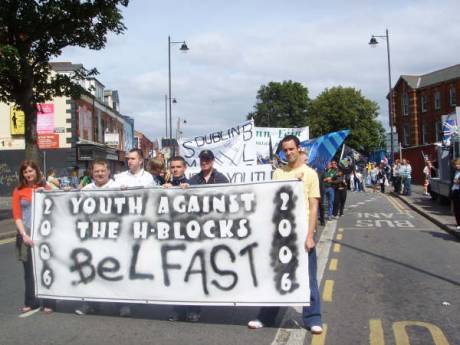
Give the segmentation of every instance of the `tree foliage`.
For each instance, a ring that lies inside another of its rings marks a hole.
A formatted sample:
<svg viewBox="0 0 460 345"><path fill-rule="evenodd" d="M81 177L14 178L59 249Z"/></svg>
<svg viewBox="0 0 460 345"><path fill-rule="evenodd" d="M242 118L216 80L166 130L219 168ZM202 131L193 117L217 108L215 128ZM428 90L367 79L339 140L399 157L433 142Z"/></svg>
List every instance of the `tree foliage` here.
<svg viewBox="0 0 460 345"><path fill-rule="evenodd" d="M377 103L367 99L363 96L360 91L350 87L343 87L339 86L326 89L312 101L309 113L308 121L310 128L310 135L312 138L331 132L346 129L350 129L350 134L346 141L348 145L358 150L368 152L383 147L385 134L383 126L377 119L379 108Z"/></svg>
<svg viewBox="0 0 460 345"><path fill-rule="evenodd" d="M0 5L0 102L15 103L25 112L25 129L26 157L36 159L38 154L36 146L36 104L50 100L54 96L70 95L75 96L83 91L75 81L97 72L95 71L81 71L72 76L52 75L49 64L51 58L59 56L64 48L70 46L78 46L98 50L103 48L107 41L106 35L110 32L117 34L123 33L126 28L122 22L121 6L127 7L129 0L89 0L85 1L67 0L1 0Z"/></svg>
<svg viewBox="0 0 460 345"><path fill-rule="evenodd" d="M257 101L253 111L247 115L247 119L254 118L256 126L269 127L301 127L307 124L307 115L310 102L308 94L308 89L298 82L288 81L281 82L271 82L266 85L262 85L258 91L257 96Z"/></svg>

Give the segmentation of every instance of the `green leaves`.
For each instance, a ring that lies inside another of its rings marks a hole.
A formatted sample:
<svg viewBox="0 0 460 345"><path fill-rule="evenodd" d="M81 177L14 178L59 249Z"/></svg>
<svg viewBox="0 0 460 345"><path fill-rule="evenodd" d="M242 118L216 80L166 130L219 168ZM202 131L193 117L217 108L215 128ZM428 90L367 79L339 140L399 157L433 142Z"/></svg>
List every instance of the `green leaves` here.
<svg viewBox="0 0 460 345"><path fill-rule="evenodd" d="M51 75L49 63L50 58L59 56L64 48L68 46L88 47L96 50L104 48L109 31L120 35L126 28L122 22L122 16L120 7L128 5L128 0L1 0L0 4L0 102L15 103L25 111L25 128L35 128L35 122L34 104L52 99L53 96L67 95L76 97L84 91L78 83L79 80L93 74L93 71L77 71L73 76ZM32 130L26 130L26 145L35 145L34 134Z"/></svg>
<svg viewBox="0 0 460 345"><path fill-rule="evenodd" d="M374 149L382 148L384 139L384 130L380 122L377 120L379 108L376 102L369 100L362 96L361 91L350 87L345 87L337 86L323 91L312 103L308 118L309 118L310 132L311 137L315 137L323 135L329 132L345 129L351 129L350 134L346 141L346 144L358 150L368 152Z"/></svg>
<svg viewBox="0 0 460 345"><path fill-rule="evenodd" d="M361 151L369 151L383 147L384 137L384 130L381 124L377 119L379 109L377 103L363 97L360 90L349 87L334 87L324 90L315 100L309 100L308 89L298 82L285 81L281 83L273 82L261 86L257 94L257 101L253 112L249 113L247 118L254 118L256 126L269 127L297 127L310 126L310 138L318 137L330 132L346 129L351 129L350 134L346 141L347 145Z"/></svg>
<svg viewBox="0 0 460 345"><path fill-rule="evenodd" d="M298 82L288 81L283 81L282 83L276 82L271 82L267 85L262 85L257 94L257 101L254 112L248 114L247 118L254 118L257 126L274 127L301 127L306 124L308 110L310 102L308 95L308 89Z"/></svg>

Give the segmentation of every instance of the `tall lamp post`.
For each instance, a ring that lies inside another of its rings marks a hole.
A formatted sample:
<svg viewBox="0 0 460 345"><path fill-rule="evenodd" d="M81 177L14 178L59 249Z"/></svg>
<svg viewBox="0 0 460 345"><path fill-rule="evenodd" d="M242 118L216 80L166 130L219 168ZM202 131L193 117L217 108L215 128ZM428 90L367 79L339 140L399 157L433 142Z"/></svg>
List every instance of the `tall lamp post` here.
<svg viewBox="0 0 460 345"><path fill-rule="evenodd" d="M391 106L392 102L392 92L391 71L390 48L389 40L389 36L388 29L386 29L385 35L372 35L368 45L375 48L378 43L377 38L386 38L387 52L388 71L389 91L389 114L390 136L390 141L391 141L390 145L391 161L393 161L394 152L393 133L393 119Z"/></svg>
<svg viewBox="0 0 460 345"><path fill-rule="evenodd" d="M171 41L171 39L169 35L168 38L168 76L169 86L168 90L169 106L169 134L170 146L172 143L172 107L171 86L171 45L174 44L181 44L180 50L183 52L187 52L189 49L185 41Z"/></svg>

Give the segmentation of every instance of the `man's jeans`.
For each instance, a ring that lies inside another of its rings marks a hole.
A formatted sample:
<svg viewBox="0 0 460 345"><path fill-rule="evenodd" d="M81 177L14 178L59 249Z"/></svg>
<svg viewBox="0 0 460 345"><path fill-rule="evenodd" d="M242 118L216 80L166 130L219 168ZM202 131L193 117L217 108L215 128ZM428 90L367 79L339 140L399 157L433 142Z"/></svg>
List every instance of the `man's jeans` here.
<svg viewBox="0 0 460 345"><path fill-rule="evenodd" d="M309 273L310 295L310 306L303 308L302 316L305 327L310 328L315 325L322 326L320 306L320 298L317 281L317 266L316 247L309 252ZM261 321L266 326L273 327L280 309L280 307L262 307L259 312L257 319Z"/></svg>
<svg viewBox="0 0 460 345"><path fill-rule="evenodd" d="M327 215L328 217L332 217L333 213L334 199L335 189L332 187L329 187L325 188L325 194L327 198L328 210Z"/></svg>
<svg viewBox="0 0 460 345"><path fill-rule="evenodd" d="M309 274L310 296L310 307L303 307L302 317L303 319L304 325L306 328L310 328L313 326L322 326L321 315L320 301L320 297L317 280L317 267L316 246L308 253L309 259Z"/></svg>
<svg viewBox="0 0 460 345"><path fill-rule="evenodd" d="M411 194L411 178L404 178L404 195L410 196Z"/></svg>

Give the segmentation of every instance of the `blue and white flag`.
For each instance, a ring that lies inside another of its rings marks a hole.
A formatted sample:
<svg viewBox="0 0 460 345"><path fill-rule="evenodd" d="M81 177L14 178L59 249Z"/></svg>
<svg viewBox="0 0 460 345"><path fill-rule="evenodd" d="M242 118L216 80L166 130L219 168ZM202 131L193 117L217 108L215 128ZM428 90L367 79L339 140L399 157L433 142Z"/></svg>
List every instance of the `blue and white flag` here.
<svg viewBox="0 0 460 345"><path fill-rule="evenodd" d="M349 134L350 130L340 130L342 131L332 132L320 137L313 139L301 142L301 148L307 150L308 154L308 165L319 172L325 171L327 165L332 159L337 151L344 141ZM279 156L282 160L285 160L284 152L280 151Z"/></svg>

